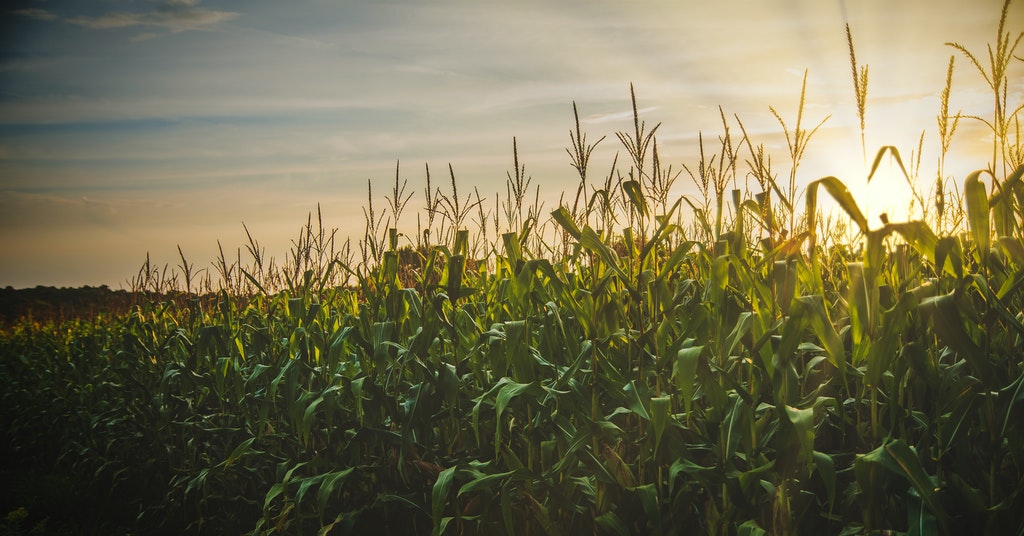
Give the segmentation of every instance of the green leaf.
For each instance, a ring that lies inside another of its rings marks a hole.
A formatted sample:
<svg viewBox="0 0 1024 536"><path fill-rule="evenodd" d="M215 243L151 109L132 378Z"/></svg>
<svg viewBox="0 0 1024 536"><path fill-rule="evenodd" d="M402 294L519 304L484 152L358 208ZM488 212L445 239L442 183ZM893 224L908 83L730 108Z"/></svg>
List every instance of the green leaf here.
<svg viewBox="0 0 1024 536"><path fill-rule="evenodd" d="M463 494L470 493L483 489L489 488L498 484L502 484L516 471L509 471L500 473L490 474L481 476L464 484L458 491L457 496L461 497Z"/></svg>
<svg viewBox="0 0 1024 536"><path fill-rule="evenodd" d="M1024 268L1024 246L1019 238L1008 236L1000 236L997 240L1001 248L1018 268Z"/></svg>
<svg viewBox="0 0 1024 536"><path fill-rule="evenodd" d="M726 339L723 349L723 356L730 357L736 355L736 349L743 337L747 335L753 323L753 313L749 311L745 311L739 314L736 324Z"/></svg>
<svg viewBox="0 0 1024 536"><path fill-rule="evenodd" d="M295 496L295 504L301 504L304 497L312 486L320 484L326 476L322 474L306 478L299 480L300 484Z"/></svg>
<svg viewBox="0 0 1024 536"><path fill-rule="evenodd" d="M630 530L623 520L613 511L609 511L593 519L603 533L618 536L630 536Z"/></svg>
<svg viewBox="0 0 1024 536"><path fill-rule="evenodd" d="M652 398L650 402L650 415L655 433L655 454L657 454L665 429L671 417L671 398L667 396Z"/></svg>
<svg viewBox="0 0 1024 536"><path fill-rule="evenodd" d="M536 376L532 351L530 344L530 330L526 320L511 320L503 324L506 337L504 346L506 359L513 369L513 375L517 381L526 382L534 380Z"/></svg>
<svg viewBox="0 0 1024 536"><path fill-rule="evenodd" d="M677 227L671 223L671 217L678 208L681 202L681 198L672 206L666 214L657 217L659 224L654 233L641 250L640 255L641 260L646 259L653 248L668 238Z"/></svg>
<svg viewBox="0 0 1024 536"><path fill-rule="evenodd" d="M964 258L960 242L957 238L948 236L938 239L936 245L934 258L936 267L944 271L948 270L959 279L963 277ZM947 266L947 260L949 261Z"/></svg>
<svg viewBox="0 0 1024 536"><path fill-rule="evenodd" d="M643 393L639 393L635 380L632 380L623 387L630 410L645 420L650 421L651 417L647 410L646 405L643 400L648 398L645 388Z"/></svg>
<svg viewBox="0 0 1024 536"><path fill-rule="evenodd" d="M595 231L587 225L582 231L579 241L582 246L598 255L605 263L620 279L623 284L628 285L629 278L619 265L618 255L607 245L601 239Z"/></svg>
<svg viewBox="0 0 1024 536"><path fill-rule="evenodd" d="M827 308L824 302L824 297L820 295L813 295L809 296L803 296L798 299L801 309L800 314L805 315L813 331L821 341L825 348L830 362L839 372L841 378L844 378L845 368L845 348L829 317Z"/></svg>
<svg viewBox="0 0 1024 536"><path fill-rule="evenodd" d="M452 300L457 300L467 294L462 284L466 262L465 256L461 255L453 255L448 260L448 268L446 274L447 276L445 281L448 294Z"/></svg>
<svg viewBox="0 0 1024 536"><path fill-rule="evenodd" d="M256 437L247 439L237 446L223 463L223 467L228 467L250 451L250 448Z"/></svg>
<svg viewBox="0 0 1024 536"><path fill-rule="evenodd" d="M354 472L354 468L349 468L344 470L325 474L317 495L318 510L321 516L326 510L328 501L336 488Z"/></svg>
<svg viewBox="0 0 1024 536"><path fill-rule="evenodd" d="M646 197L643 193L639 182L632 180L622 182L622 187L628 198L633 209L643 217L648 217L649 213L648 205L646 201Z"/></svg>
<svg viewBox="0 0 1024 536"><path fill-rule="evenodd" d="M745 471L738 476L738 480L740 489L747 501L753 504L758 500L756 496L757 492L762 489L761 484L764 479L770 477L771 471L775 466L775 460L771 460L761 466Z"/></svg>
<svg viewBox="0 0 1024 536"><path fill-rule="evenodd" d="M613 476L616 482L621 486L625 488L633 488L637 485L635 477L629 467L613 449L607 446L603 446L602 453L605 460L605 464L608 470Z"/></svg>
<svg viewBox="0 0 1024 536"><path fill-rule="evenodd" d="M977 373L984 378L991 377L993 365L987 359L982 349L970 336L965 327L965 321L961 314L954 292L946 294L923 300L920 305L921 310L928 313L934 327L933 331L938 338L965 359Z"/></svg>
<svg viewBox="0 0 1024 536"><path fill-rule="evenodd" d="M747 199L741 203L740 208L751 215L756 221L771 232L775 232L774 223L770 217L770 212L766 210L763 210L763 205L755 199ZM763 194L759 194L758 197L763 198Z"/></svg>
<svg viewBox="0 0 1024 536"><path fill-rule="evenodd" d="M727 413L723 423L724 442L725 450L722 462L728 464L734 455L744 433L749 427L749 409L741 397L734 393L729 393L732 400L732 405Z"/></svg>
<svg viewBox="0 0 1024 536"><path fill-rule="evenodd" d="M989 201L990 208L994 208L1000 204L1004 204L1012 213L1013 209L1011 194L1016 194L1019 201L1024 182L1021 181L1024 179L1024 164L1022 164L1001 183L997 192L995 192Z"/></svg>
<svg viewBox="0 0 1024 536"><path fill-rule="evenodd" d="M695 247L702 247L699 243L692 241L685 241L676 246L669 258L664 262L658 275L658 277L663 279L668 277L679 270L690 251Z"/></svg>
<svg viewBox="0 0 1024 536"><path fill-rule="evenodd" d="M935 515L928 511L916 490L911 489L907 495L907 507L908 529L907 536L931 536L939 533L937 526Z"/></svg>
<svg viewBox="0 0 1024 536"><path fill-rule="evenodd" d="M433 486L431 498L432 504L433 536L439 536L442 532L442 515L447 504L448 500L449 490L457 468L454 466L446 469L440 472Z"/></svg>
<svg viewBox="0 0 1024 536"><path fill-rule="evenodd" d="M351 386L352 394L356 403L356 413L361 427L364 423L365 411L363 401L363 384L366 377L364 376L352 381Z"/></svg>
<svg viewBox="0 0 1024 536"><path fill-rule="evenodd" d="M495 456L497 456L501 443L502 432L503 428L501 418L507 406L515 398L528 391L538 395L542 394L543 390L535 383L521 383L507 382L501 389L496 396L495 405L496 412L495 423Z"/></svg>
<svg viewBox="0 0 1024 536"><path fill-rule="evenodd" d="M1024 421L1024 415L1020 415L1020 410L1024 405L1024 375L1023 371L1015 381L1002 390L1003 393L1009 393L1012 389L1013 393L1009 397L1006 409L1006 414L1003 420L1000 436L1007 437L1007 433L1013 424L1018 424ZM1015 419L1012 415L1018 415Z"/></svg>
<svg viewBox="0 0 1024 536"><path fill-rule="evenodd" d="M689 475L703 482L715 484L721 482L722 476L718 468L701 466L690 460L685 458L678 458L669 468L669 481L671 489L675 490L675 480L681 474Z"/></svg>
<svg viewBox="0 0 1024 536"><path fill-rule="evenodd" d="M548 536L561 536L561 532L557 524L552 521L547 508L533 497L531 494L527 493L525 495L528 500L537 521Z"/></svg>
<svg viewBox="0 0 1024 536"><path fill-rule="evenodd" d="M279 482L272 485L265 496L263 509L265 513L270 511L270 506L274 499L281 495L286 489L287 483L283 482Z"/></svg>
<svg viewBox="0 0 1024 536"><path fill-rule="evenodd" d="M867 178L867 182L870 183L882 159L887 152L890 153L897 163L901 172L908 182L912 184L909 174L908 174L900 156L898 149L894 146L882 146L877 152Z"/></svg>
<svg viewBox="0 0 1024 536"><path fill-rule="evenodd" d="M502 239L506 257L511 264L513 269L516 269L517 265L524 260L523 257L520 241L518 235L510 232L502 234ZM564 208L560 209L564 211Z"/></svg>
<svg viewBox="0 0 1024 536"><path fill-rule="evenodd" d="M836 489L836 477L835 464L831 456L822 452L816 451L812 451L813 461L820 477L825 484L828 495L829 513L834 512Z"/></svg>
<svg viewBox="0 0 1024 536"><path fill-rule="evenodd" d="M945 525L946 513L937 496L937 489L931 477L925 472L915 451L903 439L889 441L872 451L859 457L855 463L857 478L863 490L869 490L872 481L868 476L867 468L873 465L882 467L892 474L896 475L908 482L925 503L932 514L939 520L941 524Z"/></svg>
<svg viewBox="0 0 1024 536"><path fill-rule="evenodd" d="M500 506L502 513L502 518L505 530L507 535L515 535L515 525L516 513L513 509L513 500L514 492L509 488L511 481L507 480L504 484L500 496Z"/></svg>
<svg viewBox="0 0 1024 536"><path fill-rule="evenodd" d="M686 413L688 418L690 414L697 373L697 366L699 362L701 352L703 351L703 346L692 346L680 349L677 353L676 359L673 365L672 376L683 400Z"/></svg>
<svg viewBox="0 0 1024 536"><path fill-rule="evenodd" d="M786 405L779 413L779 428L776 437L778 457L777 464L780 471L789 476L797 476L808 468L813 460L815 434L813 424L814 408L799 409Z"/></svg>
<svg viewBox="0 0 1024 536"><path fill-rule="evenodd" d="M559 208L551 213L552 218L575 240L579 241L581 236L581 231L573 220L568 210L564 206L560 206Z"/></svg>
<svg viewBox="0 0 1024 536"><path fill-rule="evenodd" d="M768 533L760 527L756 520L748 520L741 524L737 528L737 536L763 536Z"/></svg>
<svg viewBox="0 0 1024 536"><path fill-rule="evenodd" d="M773 283L772 287L774 303L778 305L784 315L790 314L790 306L795 294L797 279L797 272L795 263L785 260L780 260L773 263L772 267Z"/></svg>
<svg viewBox="0 0 1024 536"><path fill-rule="evenodd" d="M618 483L617 475L613 475L609 468L603 463L588 449L579 449L577 450L584 466L595 473L593 474L599 482L603 482L609 484Z"/></svg>
<svg viewBox="0 0 1024 536"><path fill-rule="evenodd" d="M496 411L496 421L500 421L502 414L509 403L513 399L536 385L535 383L519 383L509 382L503 386L496 396L496 401L495 405Z"/></svg>
<svg viewBox="0 0 1024 536"><path fill-rule="evenodd" d="M916 296L911 293L905 293L900 298L897 304L882 313L881 327L875 338L868 344L867 369L864 378L865 385L871 387L877 387L881 385L883 376L891 369L892 361L898 354L903 335L908 326L909 320L919 307Z"/></svg>
<svg viewBox="0 0 1024 536"><path fill-rule="evenodd" d="M985 184L980 181L980 174L989 172L984 170L972 172L965 180L964 201L966 205L970 230L979 254L979 262L986 263L990 246L990 208Z"/></svg>
<svg viewBox="0 0 1024 536"><path fill-rule="evenodd" d="M901 235L906 242L916 249L919 253L935 263L938 267L936 260L936 251L939 240L930 227L924 221L908 221L910 222L890 223L885 225L886 232L895 232Z"/></svg>
<svg viewBox="0 0 1024 536"><path fill-rule="evenodd" d="M857 225L861 232L867 233L869 229L867 220L857 205L853 196L845 185L837 177L829 176L811 182L807 187L806 194L806 212L808 219L808 229L815 230L816 222L815 222L817 207L817 191L819 186L824 187L837 203Z"/></svg>
<svg viewBox="0 0 1024 536"><path fill-rule="evenodd" d="M937 515L944 512L936 494L937 489L931 477L925 472L915 451L904 440L894 440L880 446L887 455L883 463L890 470L907 479L933 512Z"/></svg>
<svg viewBox="0 0 1024 536"><path fill-rule="evenodd" d="M308 445L309 440L311 433L312 425L315 418L316 409L323 401L323 396L318 396L305 410L302 419L300 433L300 438L304 445Z"/></svg>
<svg viewBox="0 0 1024 536"><path fill-rule="evenodd" d="M661 526L661 512L659 505L658 493L654 483L636 487L635 490L639 497L642 508L651 526L655 532L659 530Z"/></svg>

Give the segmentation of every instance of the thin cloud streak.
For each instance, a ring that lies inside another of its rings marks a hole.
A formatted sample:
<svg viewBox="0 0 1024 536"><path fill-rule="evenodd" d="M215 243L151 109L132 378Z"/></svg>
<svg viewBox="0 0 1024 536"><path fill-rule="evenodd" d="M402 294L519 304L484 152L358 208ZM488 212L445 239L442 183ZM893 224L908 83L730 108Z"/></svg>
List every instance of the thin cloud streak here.
<svg viewBox="0 0 1024 536"><path fill-rule="evenodd" d="M39 8L24 8L13 10L13 13L36 20L47 21L53 21L58 19L57 15L45 9Z"/></svg>
<svg viewBox="0 0 1024 536"><path fill-rule="evenodd" d="M151 11L116 11L96 16L82 15L63 17L52 11L41 8L25 8L13 10L14 14L41 21L63 21L73 25L92 30L112 30L139 27L154 27L161 28L172 34L207 28L236 19L241 14L237 12L206 9L199 6L199 0L166 0L156 5ZM168 34L145 33L134 36L133 40L147 39Z"/></svg>

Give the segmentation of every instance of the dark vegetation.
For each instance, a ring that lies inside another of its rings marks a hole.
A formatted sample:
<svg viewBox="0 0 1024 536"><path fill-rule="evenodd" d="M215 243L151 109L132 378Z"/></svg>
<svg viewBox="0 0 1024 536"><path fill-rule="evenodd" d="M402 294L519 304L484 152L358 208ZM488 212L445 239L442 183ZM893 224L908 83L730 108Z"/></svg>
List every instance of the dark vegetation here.
<svg viewBox="0 0 1024 536"><path fill-rule="evenodd" d="M34 288L15 289L9 286L0 290L0 323L10 325L25 320L47 323L58 323L73 319L91 320L103 313L114 315L121 315L127 312L133 302L141 302L145 296L129 296L129 292L122 290L111 290L107 286L72 288L62 288L38 286Z"/></svg>

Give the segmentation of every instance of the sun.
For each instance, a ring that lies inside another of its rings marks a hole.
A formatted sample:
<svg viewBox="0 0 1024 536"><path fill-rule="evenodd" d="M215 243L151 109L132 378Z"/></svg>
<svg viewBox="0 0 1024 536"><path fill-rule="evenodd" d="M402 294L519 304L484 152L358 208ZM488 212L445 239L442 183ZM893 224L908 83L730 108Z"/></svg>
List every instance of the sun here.
<svg viewBox="0 0 1024 536"><path fill-rule="evenodd" d="M819 140L818 153L814 155L809 154L805 176L812 180L828 176L835 176L848 188L861 212L867 220L870 228L875 229L887 222L899 222L923 218L920 196L927 197L927 188L915 183L916 190L921 193L917 195L911 185L914 178L908 178L910 161L908 157L894 152L889 148L869 151L863 156L859 147L852 151L849 143L829 143L833 140ZM824 210L839 209L828 196L819 194L819 202ZM869 173L877 157L878 163L873 174Z"/></svg>
<svg viewBox="0 0 1024 536"><path fill-rule="evenodd" d="M909 174L905 167L901 167L899 162L891 153L881 155L878 165L871 176L865 175L864 193L862 197L864 204L864 212L871 226L880 225L886 221L897 222L921 218L921 202L916 199L913 184L914 179Z"/></svg>

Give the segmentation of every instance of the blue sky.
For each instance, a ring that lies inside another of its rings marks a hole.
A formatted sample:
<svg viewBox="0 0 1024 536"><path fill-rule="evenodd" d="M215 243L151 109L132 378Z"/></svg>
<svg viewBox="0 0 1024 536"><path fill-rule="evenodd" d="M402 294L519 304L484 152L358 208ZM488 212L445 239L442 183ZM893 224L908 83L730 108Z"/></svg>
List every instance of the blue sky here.
<svg viewBox="0 0 1024 536"><path fill-rule="evenodd" d="M282 258L307 214L321 204L326 224L356 237L361 232L367 180L373 180L378 203L393 180L396 159L413 189L422 191L425 163L442 179L450 162L461 184L492 200L512 166L512 137L518 138L520 157L551 209L562 191L576 188L566 152L574 100L590 138L608 137L595 151L594 168L603 174L618 150L614 132L631 128L629 84L635 85L643 120L659 123L659 152L667 165L694 164L698 131L713 139L721 132L718 106L740 117L755 140L774 152L777 171L784 176L784 139L768 107L794 118L804 69L808 70L806 122L832 115L810 146L801 181L837 174L864 196L899 198L899 189L863 192L863 169L843 23L851 23L860 63L869 65L868 150L892 144L908 154L926 129L923 176L934 174L935 116L953 40L981 53L994 34L1000 3L994 0L826 1L820 0L513 2L114 0L89 1L23 0L3 7L0 46L0 286L124 284L149 252L155 262L175 264L178 244L196 265L209 266L219 241L230 251L245 244L243 221L274 257ZM984 115L991 108L980 80L960 56L954 86L954 109ZM983 134L975 124L962 123L953 151L970 157L951 165L957 177L987 164ZM1020 6L1012 6L1011 21L1019 20ZM678 194L689 193L683 175Z"/></svg>

